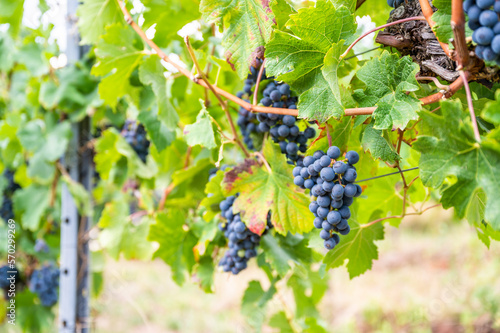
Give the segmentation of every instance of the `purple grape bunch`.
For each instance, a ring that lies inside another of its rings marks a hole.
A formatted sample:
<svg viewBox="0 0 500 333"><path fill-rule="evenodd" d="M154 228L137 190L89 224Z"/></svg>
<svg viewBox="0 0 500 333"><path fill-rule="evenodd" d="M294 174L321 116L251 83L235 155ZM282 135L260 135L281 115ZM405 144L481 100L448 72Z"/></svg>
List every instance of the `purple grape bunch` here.
<svg viewBox="0 0 500 333"><path fill-rule="evenodd" d="M310 191L310 196L314 198L309 207L310 211L314 214L315 218L313 223L317 229L321 229L320 236L324 241L325 248L329 250L333 249L340 241L339 235L347 235L350 231L348 220L351 216L350 207L355 197L361 196L362 191L361 187L355 183L357 175L355 164L359 161L359 154L354 151L349 151L345 154L345 158L341 158L341 152L339 148L335 146L330 146L326 153L320 150L316 151L312 156L306 156L303 161L303 166L296 166L293 170L294 181L295 185Z"/></svg>
<svg viewBox="0 0 500 333"><path fill-rule="evenodd" d="M500 23L499 19L500 9L500 0L465 0L463 3L464 10L468 15L469 20L468 25L474 31L472 36L473 42L477 44L475 51L476 55L480 58L487 61L494 61L500 66Z"/></svg>
<svg viewBox="0 0 500 333"><path fill-rule="evenodd" d="M57 302L58 296L59 275L60 273L59 268L51 264L43 266L42 268L33 271L30 280L30 291L31 291L37 294L39 298L42 305L49 307L53 305Z"/></svg>
<svg viewBox="0 0 500 333"><path fill-rule="evenodd" d="M219 263L224 272L230 272L235 275L239 273L247 267L247 261L256 256L257 256L257 248L260 244L261 236L249 230L241 218L239 213L234 213L233 208L233 204L239 194L228 197L220 203L221 215L227 221L219 223L219 228L224 234L228 241L228 249ZM272 227L270 220L270 212L268 212L267 225L264 234Z"/></svg>
<svg viewBox="0 0 500 333"><path fill-rule="evenodd" d="M149 152L150 141L146 137L146 131L143 125L133 120L126 120L126 121L121 131L121 134L137 154L142 161L145 162Z"/></svg>

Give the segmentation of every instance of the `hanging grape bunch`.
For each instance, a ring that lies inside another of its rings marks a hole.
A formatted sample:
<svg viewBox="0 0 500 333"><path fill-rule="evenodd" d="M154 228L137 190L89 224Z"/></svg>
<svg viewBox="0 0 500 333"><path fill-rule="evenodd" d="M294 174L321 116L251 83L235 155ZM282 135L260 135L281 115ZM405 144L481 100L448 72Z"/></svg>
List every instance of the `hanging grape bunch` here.
<svg viewBox="0 0 500 333"><path fill-rule="evenodd" d="M146 162L147 155L149 154L149 149L150 143L146 136L146 132L143 125L133 120L126 120L126 121L122 129L121 134L127 142L134 150L142 161Z"/></svg>
<svg viewBox="0 0 500 333"><path fill-rule="evenodd" d="M40 269L34 270L31 276L30 281L30 291L37 294L43 306L51 306L56 303L58 298L58 294L57 290L59 283L59 269L52 264L44 266Z"/></svg>
<svg viewBox="0 0 500 333"><path fill-rule="evenodd" d="M316 133L315 128L307 127L302 133L296 124L297 120L294 116L288 115L281 115L269 113L259 113L256 119L260 122L258 126L258 131L264 133L269 132L274 142L279 144L282 153L287 155L290 164L296 163L302 165L302 158L298 152L304 153L307 149L307 141L315 137ZM296 109L297 97L291 97L290 88L288 84L274 81L268 84L263 92L264 97L261 99L260 103L268 107Z"/></svg>
<svg viewBox="0 0 500 333"><path fill-rule="evenodd" d="M353 202L353 198L361 195L362 189L358 184L354 184L357 176L355 165L359 160L359 156L357 152L353 151L348 151L345 155L345 159L341 159L341 152L339 148L335 146L330 146L326 153L322 151L318 150L311 156L306 156L303 161L303 166L297 166L293 169L294 183L304 189L309 189L311 196L317 198L309 204L310 211L315 215L314 225L317 229L321 229L320 236L324 241L324 245L326 249L331 250L339 243L340 239L338 233L342 235L346 235L351 231L347 220L352 216L349 207Z"/></svg>
<svg viewBox="0 0 500 333"><path fill-rule="evenodd" d="M281 152L287 156L290 164L298 163L300 166L302 159L298 152L304 153L307 149L307 141L315 137L316 133L314 129L309 127L302 133L296 124L297 120L295 117L288 115L281 115L270 113L262 113L256 114L240 107L237 123L243 136L243 141L249 149L254 150L255 145L251 136L267 133L269 132L274 142L280 145ZM298 100L297 97L292 97L289 84L275 81L265 76L265 68L261 80L261 85L271 80L267 85L263 91L263 98L259 101L262 105L267 107L297 109L296 105ZM237 96L245 100L250 103L250 99L253 93L254 86L257 80L259 67L251 67L251 72L246 79L243 91L238 92ZM263 62L259 59L259 65Z"/></svg>
<svg viewBox="0 0 500 333"><path fill-rule="evenodd" d="M228 222L223 222L219 224L219 229L224 232L224 236L228 239L228 245L229 249L219 263L225 272L231 272L235 275L247 267L248 260L257 255L256 249L260 243L261 236L250 231L242 221L239 213L234 214L233 209L233 204L238 195L228 197L220 203L221 217L225 218ZM272 227L270 220L270 211L267 218L267 225L264 234Z"/></svg>
<svg viewBox="0 0 500 333"><path fill-rule="evenodd" d="M500 1L490 0L466 0L463 4L464 11L468 14L469 21L468 26L474 31L472 36L473 42L477 44L475 51L476 55L480 58L487 61L494 61L500 66L500 24L498 15L500 14Z"/></svg>
<svg viewBox="0 0 500 333"><path fill-rule="evenodd" d="M10 170L6 169L3 174L7 181L7 184L3 191L3 198L2 205L0 209L0 214L5 223L10 219L14 218L13 206L12 197L16 190L20 189L20 187L14 180L14 173Z"/></svg>
<svg viewBox="0 0 500 333"><path fill-rule="evenodd" d="M252 150L256 149L251 135L258 135L257 127L258 123L256 119L256 114L251 112L240 106L239 111L239 116L237 122L243 137L243 140L248 149ZM258 67L251 66L250 69L251 73L247 75L247 79L244 82L244 86L243 91L239 91L236 95L240 98L244 99L246 102L251 103L250 98L252 95L253 90L252 89L256 83L258 75L259 70L262 63L262 59L257 59ZM266 80L265 69L261 79L262 80Z"/></svg>
<svg viewBox="0 0 500 333"><path fill-rule="evenodd" d="M396 8L403 4L406 1L404 0L387 0L387 4L391 7ZM409 0L411 1L413 0Z"/></svg>

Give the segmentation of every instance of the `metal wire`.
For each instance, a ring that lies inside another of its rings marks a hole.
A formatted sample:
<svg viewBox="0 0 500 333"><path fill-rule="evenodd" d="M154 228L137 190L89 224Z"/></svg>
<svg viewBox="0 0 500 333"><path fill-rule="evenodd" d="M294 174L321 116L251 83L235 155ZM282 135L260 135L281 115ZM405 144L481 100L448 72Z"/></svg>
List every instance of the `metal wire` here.
<svg viewBox="0 0 500 333"><path fill-rule="evenodd" d="M419 167L415 167L413 168L407 169L383 175L373 177L356 181L355 183L358 183L366 181L371 180L388 176L398 174L402 173L400 172L405 172L414 170L419 169Z"/></svg>

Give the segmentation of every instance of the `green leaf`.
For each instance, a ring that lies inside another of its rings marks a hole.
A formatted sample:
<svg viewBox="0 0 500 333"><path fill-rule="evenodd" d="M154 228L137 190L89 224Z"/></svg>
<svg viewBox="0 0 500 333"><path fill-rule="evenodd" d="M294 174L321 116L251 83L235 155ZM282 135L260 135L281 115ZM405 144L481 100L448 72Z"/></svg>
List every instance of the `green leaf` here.
<svg viewBox="0 0 500 333"><path fill-rule="evenodd" d="M272 316L269 321L269 326L278 329L280 333L293 333L297 330L295 330L290 326L291 325L284 311L279 311Z"/></svg>
<svg viewBox="0 0 500 333"><path fill-rule="evenodd" d="M152 55L143 61L139 68L139 77L142 82L147 85L152 85L152 87L156 97L158 108L158 116L168 129L175 129L177 126L179 121L179 117L175 109L172 105L167 95L167 82L164 75L165 69L162 64L158 55Z"/></svg>
<svg viewBox="0 0 500 333"><path fill-rule="evenodd" d="M347 144L351 135L352 125L352 117L342 117L340 120L332 119L329 120L326 130L328 130L332 139L332 145L339 147L340 151L345 151L347 147ZM322 131L317 139L315 139L308 149L305 155L312 155L315 151L320 150L325 151L330 147L327 136L326 131Z"/></svg>
<svg viewBox="0 0 500 333"><path fill-rule="evenodd" d="M268 290L264 290L261 285L260 281L250 281L246 290L243 296L241 306L241 311L245 316L250 325L256 328L260 328L264 322L266 315L267 304L272 298L277 291L272 283Z"/></svg>
<svg viewBox="0 0 500 333"><path fill-rule="evenodd" d="M432 28L438 40L447 44L454 38L453 31L450 23L451 19L451 12L452 12L450 0L433 0L432 3L438 10L434 12L431 18L435 23L434 27ZM472 35L472 31L466 23L465 28L466 32L466 36L469 37Z"/></svg>
<svg viewBox="0 0 500 333"><path fill-rule="evenodd" d="M215 139L214 131L212 123L212 118L206 109L204 103L201 99L200 102L202 109L198 115L195 123L185 126L184 131L184 135L189 146L200 145L209 149L217 148L217 146Z"/></svg>
<svg viewBox="0 0 500 333"><path fill-rule="evenodd" d="M114 0L83 0L82 3L78 7L77 14L78 18L78 25L80 32L82 44L94 44L99 41L100 36L105 34L105 30L106 26L119 22L123 22L123 14L118 6L118 2Z"/></svg>
<svg viewBox="0 0 500 333"><path fill-rule="evenodd" d="M375 120L374 129L380 129L405 128L409 121L418 119L417 111L421 109L420 100L406 93L420 89L415 77L419 70L419 66L413 62L412 58L408 56L401 58L396 54L392 55L385 50L380 57L374 58L366 63L363 67L359 69L356 75L367 86L364 91L359 90L355 91L354 98L359 102L361 107L374 106L378 106L372 115Z"/></svg>
<svg viewBox="0 0 500 333"><path fill-rule="evenodd" d="M15 192L13 201L16 212L20 213L21 221L23 228L36 232L39 228L40 222L44 213L49 206L50 194L50 186L42 186L37 184L33 184L28 187L19 190Z"/></svg>
<svg viewBox="0 0 500 333"><path fill-rule="evenodd" d="M396 151L389 138L386 131L378 130L373 128L373 124L369 124L365 129L363 133L362 142L363 149L370 152L374 159L380 159L386 162L392 163L400 159L399 155Z"/></svg>
<svg viewBox="0 0 500 333"><path fill-rule="evenodd" d="M137 119L143 124L151 139L151 140L156 147L159 153L167 147L175 140L175 132L170 130L154 111L141 111Z"/></svg>
<svg viewBox="0 0 500 333"><path fill-rule="evenodd" d="M219 170L215 176L206 184L205 191L206 195L203 199L200 204L201 207L205 207L206 211L204 213L203 218L208 222L212 220L220 210L219 205L221 201L225 199L225 197L222 192L221 184L224 177L224 171Z"/></svg>
<svg viewBox="0 0 500 333"><path fill-rule="evenodd" d="M383 225L379 223L366 227L359 225L355 218L351 218L349 222L351 229L350 233L346 236L341 237L340 243L327 253L323 261L329 269L338 267L343 265L346 260L349 260L346 266L351 279L362 274L371 268L373 260L378 259L378 249L374 242L384 238L384 230Z"/></svg>
<svg viewBox="0 0 500 333"><path fill-rule="evenodd" d="M285 0L271 0L270 6L275 17L276 24L275 29L282 30L286 30L286 23L288 22L290 15L296 13L296 10Z"/></svg>
<svg viewBox="0 0 500 333"><path fill-rule="evenodd" d="M185 221L185 217L181 210L171 210L167 213L161 213L156 216L156 224L151 225L149 237L149 240L158 242L159 246L158 250L154 254L154 258L161 258L172 268L173 278L176 283L181 284L185 281L187 275L191 272L195 262L193 251L193 247L196 245L197 241L193 234L183 228Z"/></svg>
<svg viewBox="0 0 500 333"><path fill-rule="evenodd" d="M343 6L337 9L330 2L318 1L315 7L311 7L300 9L297 14L291 15L287 25L291 32L275 31L274 36L266 47L266 70L269 75L273 75L286 82L298 93L302 93L316 85L318 81L322 82L324 79L321 69L324 64L324 59L332 45L351 38L356 30L355 18L350 11Z"/></svg>
<svg viewBox="0 0 500 333"><path fill-rule="evenodd" d="M118 98L131 92L132 88L129 81L129 78L133 71L139 64L144 55L142 42L138 38L136 33L128 27L117 24L106 27L106 34L102 36L96 46L95 52L98 60L91 71L92 75L103 77L99 85L99 95L106 103L113 107L117 104Z"/></svg>
<svg viewBox="0 0 500 333"><path fill-rule="evenodd" d="M438 187L449 177L451 185L443 189L441 200L444 208L454 207L458 217L464 217L467 212L467 208L477 189L484 191L486 203L484 215L485 221L491 225L495 230L500 230L500 198L497 193L500 186L500 149L496 141L485 137L481 144L476 143L473 138L471 125L468 118L465 122L462 118L465 114L459 101L442 101L441 106L442 116L428 112L422 112L422 134L414 144L413 148L422 153L419 164L421 177L425 186Z"/></svg>
<svg viewBox="0 0 500 333"><path fill-rule="evenodd" d="M199 264L197 270L197 276L200 280L200 285L203 290L207 293L213 292L214 274L215 270L215 266L214 262L210 256L205 256L200 259Z"/></svg>
<svg viewBox="0 0 500 333"><path fill-rule="evenodd" d="M226 51L226 58L228 62L234 65L239 76L243 78L247 76L251 62L262 52L262 48L269 40L271 35L274 17L273 13L269 7L269 2L261 0L201 0L200 5L200 11L207 22L214 23L225 27L222 45Z"/></svg>
<svg viewBox="0 0 500 333"><path fill-rule="evenodd" d="M302 265L303 262L308 263L312 261L312 255L311 251L307 246L308 241L301 236L293 236L289 234L285 237L277 236L273 236L272 234L268 234L262 237L261 248L263 249L266 260L275 271L281 276L285 276L292 266L291 263L294 265Z"/></svg>
<svg viewBox="0 0 500 333"><path fill-rule="evenodd" d="M14 36L18 34L22 20L23 16L23 12L24 0L18 0L14 1L10 0L0 0L0 7L1 9L0 14L0 25L5 23L9 24L9 32Z"/></svg>
<svg viewBox="0 0 500 333"><path fill-rule="evenodd" d="M496 99L495 101L491 101L486 104L481 114L482 118L496 125L500 125L500 88L496 93Z"/></svg>
<svg viewBox="0 0 500 333"><path fill-rule="evenodd" d="M248 160L234 169L226 173L223 183L223 193L227 196L241 193L233 205L234 212L240 212L242 219L253 233L261 234L265 230L269 209L271 213L271 221L277 231L285 236L289 232L293 234L307 232L313 228L308 207L309 199L305 194L293 184L291 166L287 164L285 156L280 153L279 146L268 140L264 143L264 155L270 165L271 171L267 169L265 165L259 166L255 160Z"/></svg>
<svg viewBox="0 0 500 333"><path fill-rule="evenodd" d="M153 40L156 44L162 47L166 47L174 38L180 38L177 32L188 23L200 18L200 14L198 9L199 5L199 0L146 0L142 2L146 8L146 10L143 14L145 21L143 28L145 31L154 25L155 33Z"/></svg>

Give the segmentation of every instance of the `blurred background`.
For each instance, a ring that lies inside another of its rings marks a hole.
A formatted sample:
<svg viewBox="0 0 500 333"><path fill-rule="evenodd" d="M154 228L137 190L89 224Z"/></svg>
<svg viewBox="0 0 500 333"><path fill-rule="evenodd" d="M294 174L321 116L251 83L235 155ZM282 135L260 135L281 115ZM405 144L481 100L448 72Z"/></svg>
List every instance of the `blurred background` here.
<svg viewBox="0 0 500 333"><path fill-rule="evenodd" d="M323 318L338 332L426 332L445 333L466 332L489 333L500 332L500 244L494 241L488 250L477 238L467 222L454 220L450 211L430 210L424 216L406 217L400 230L386 225L386 240L377 243L380 249L379 260L375 261L372 270L350 281L345 267L329 271L330 279L329 288L319 307ZM168 267L159 260L150 263L123 261L115 262L109 261L105 269L105 279L102 295L93 302L94 327L97 332L151 332L211 332L253 332L240 312L240 301L249 281L260 280L265 288L269 282L254 262L243 272L236 276L221 273L216 276L214 294L205 294L195 283L187 283L181 288L172 281ZM276 330L264 327L262 332L276 332ZM289 305L293 307L292 298L290 294Z"/></svg>

